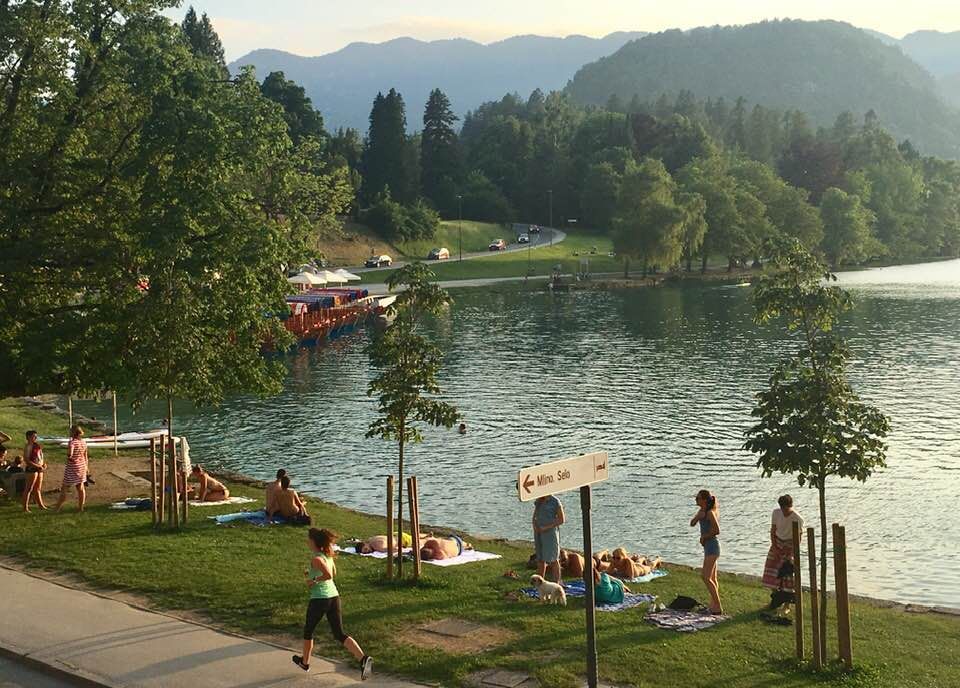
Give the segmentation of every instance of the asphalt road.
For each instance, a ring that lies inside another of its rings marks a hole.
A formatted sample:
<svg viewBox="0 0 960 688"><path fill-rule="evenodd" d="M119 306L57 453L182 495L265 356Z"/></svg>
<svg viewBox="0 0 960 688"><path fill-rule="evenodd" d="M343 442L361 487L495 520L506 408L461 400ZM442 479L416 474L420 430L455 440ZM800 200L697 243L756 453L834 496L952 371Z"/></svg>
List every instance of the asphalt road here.
<svg viewBox="0 0 960 688"><path fill-rule="evenodd" d="M558 229L551 229L543 228L539 234L530 234L531 240L530 249L535 250L542 247L551 245L551 235L553 245L562 242L566 237L566 233ZM499 253L516 252L528 250L528 245L514 242L507 245L507 248ZM499 252L487 251L464 253L463 260L480 258L498 253ZM347 267L349 271L358 274L375 270L380 270L385 268L369 268L359 267L353 268ZM393 261L391 268L398 268L403 266L407 263L403 261ZM456 260L459 256L455 253L455 249L451 249L451 260Z"/></svg>
<svg viewBox="0 0 960 688"><path fill-rule="evenodd" d="M0 688L70 688L76 684L64 681L49 675L39 672L7 658L0 656Z"/></svg>

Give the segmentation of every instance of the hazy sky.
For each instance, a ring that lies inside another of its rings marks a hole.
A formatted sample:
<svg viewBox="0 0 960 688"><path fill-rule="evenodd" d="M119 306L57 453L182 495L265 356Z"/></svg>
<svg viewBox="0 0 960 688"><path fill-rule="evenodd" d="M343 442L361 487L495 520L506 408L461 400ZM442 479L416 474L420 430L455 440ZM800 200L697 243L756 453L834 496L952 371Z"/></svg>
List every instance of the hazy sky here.
<svg viewBox="0 0 960 688"><path fill-rule="evenodd" d="M234 59L255 48L277 48L304 55L317 55L334 51L353 41L382 41L404 35L422 39L465 37L486 43L517 34L601 36L619 30L654 31L719 24L744 24L767 18L838 19L898 37L917 29L960 30L960 1L956 0L768 0L731 0L727 2L675 0L423 0L193 0L198 12L207 11L223 41L228 60ZM191 1L185 0L182 8L168 13L179 19Z"/></svg>

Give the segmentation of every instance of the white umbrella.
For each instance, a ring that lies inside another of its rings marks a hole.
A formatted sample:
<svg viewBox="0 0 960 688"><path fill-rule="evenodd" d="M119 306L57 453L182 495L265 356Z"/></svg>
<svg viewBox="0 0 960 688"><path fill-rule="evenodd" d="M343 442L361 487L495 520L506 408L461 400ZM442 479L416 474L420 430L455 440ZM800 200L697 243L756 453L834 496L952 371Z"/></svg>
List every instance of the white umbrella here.
<svg viewBox="0 0 960 688"><path fill-rule="evenodd" d="M340 268L335 271L335 273L340 275L348 281L361 281L362 277L349 272L345 268Z"/></svg>
<svg viewBox="0 0 960 688"><path fill-rule="evenodd" d="M321 285L327 283L327 279L323 276L316 275L312 273L304 272L287 278L287 281L292 284L307 285Z"/></svg>
<svg viewBox="0 0 960 688"><path fill-rule="evenodd" d="M348 281L346 277L338 273L326 270L322 270L319 274L327 283L345 283Z"/></svg>

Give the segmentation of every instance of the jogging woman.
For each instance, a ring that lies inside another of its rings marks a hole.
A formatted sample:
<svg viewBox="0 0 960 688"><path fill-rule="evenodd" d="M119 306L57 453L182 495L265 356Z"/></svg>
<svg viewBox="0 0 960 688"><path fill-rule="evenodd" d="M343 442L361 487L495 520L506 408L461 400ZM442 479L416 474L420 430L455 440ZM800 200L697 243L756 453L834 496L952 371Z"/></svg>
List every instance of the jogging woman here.
<svg viewBox="0 0 960 688"><path fill-rule="evenodd" d="M356 641L342 630L341 604L339 594L334 581L336 574L336 565L334 559L334 546L338 537L336 533L326 529L311 528L308 532L308 542L313 555L309 570L305 571L310 594L303 635L303 654L292 656L293 662L305 671L309 671L309 664L314 644L313 637L317 625L326 616L333 636L361 663L361 680L366 680L372 674L372 658L364 653Z"/></svg>
<svg viewBox="0 0 960 688"><path fill-rule="evenodd" d="M696 526L699 522L701 535L700 540L704 553L702 572L703 579L711 598L710 611L718 615L723 613L722 605L720 600L717 576L717 564L721 551L718 537L720 532L718 516L717 499L707 490L700 490L696 497L696 503L699 509L690 522L691 527Z"/></svg>

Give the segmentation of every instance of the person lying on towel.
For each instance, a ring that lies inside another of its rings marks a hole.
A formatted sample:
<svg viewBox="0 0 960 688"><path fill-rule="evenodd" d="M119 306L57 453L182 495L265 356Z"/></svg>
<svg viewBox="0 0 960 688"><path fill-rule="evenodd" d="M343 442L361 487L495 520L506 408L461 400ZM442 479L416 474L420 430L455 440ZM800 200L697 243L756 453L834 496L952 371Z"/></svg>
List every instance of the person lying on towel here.
<svg viewBox="0 0 960 688"><path fill-rule="evenodd" d="M627 580L647 575L661 567L662 562L661 557L649 558L639 554L629 554L623 547L618 547L608 554L606 550L595 554L595 560L599 562L600 571L607 572L616 577Z"/></svg>
<svg viewBox="0 0 960 688"><path fill-rule="evenodd" d="M422 543L420 553L421 559L426 561L448 559L454 558L461 555L464 551L473 549L473 546L469 543L464 542L461 538L455 535L448 537L428 537Z"/></svg>
<svg viewBox="0 0 960 688"><path fill-rule="evenodd" d="M357 551L362 554L369 554L374 552L385 553L388 551L388 539L386 535L372 536L357 544ZM406 549L412 547L412 536L408 533L404 532L402 535L402 548ZM420 541L423 542L431 537L426 534L420 534ZM397 552L396 541L394 538L393 552Z"/></svg>
<svg viewBox="0 0 960 688"><path fill-rule="evenodd" d="M624 594L632 591L620 580L611 576L604 572L600 572L596 566L593 571L594 584L595 606L610 604L621 604L624 600Z"/></svg>

